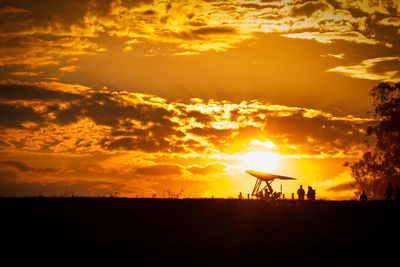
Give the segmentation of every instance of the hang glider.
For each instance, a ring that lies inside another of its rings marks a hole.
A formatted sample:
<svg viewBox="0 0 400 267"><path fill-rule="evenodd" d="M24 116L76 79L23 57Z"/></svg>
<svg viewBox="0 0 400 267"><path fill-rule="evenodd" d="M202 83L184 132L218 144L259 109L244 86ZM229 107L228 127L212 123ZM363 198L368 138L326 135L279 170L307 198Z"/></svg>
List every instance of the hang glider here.
<svg viewBox="0 0 400 267"><path fill-rule="evenodd" d="M296 180L296 178L289 177L285 176L278 175L266 173L252 170L246 170L246 174L247 173L261 180L271 182L276 179L287 180Z"/></svg>
<svg viewBox="0 0 400 267"><path fill-rule="evenodd" d="M274 192L270 184L276 179L285 180L298 180L295 178L267 173L251 170L246 170L246 173L253 176L257 178L257 179L252 192L252 196L256 196L259 199L264 199L273 200L277 199L281 196L282 192ZM260 191L261 182L265 182L266 184Z"/></svg>

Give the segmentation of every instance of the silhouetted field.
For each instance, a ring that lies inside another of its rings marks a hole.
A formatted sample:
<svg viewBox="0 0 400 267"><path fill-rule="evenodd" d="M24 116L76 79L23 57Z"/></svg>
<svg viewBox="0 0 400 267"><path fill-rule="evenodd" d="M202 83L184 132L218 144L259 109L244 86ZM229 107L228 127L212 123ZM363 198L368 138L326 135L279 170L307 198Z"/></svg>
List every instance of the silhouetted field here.
<svg viewBox="0 0 400 267"><path fill-rule="evenodd" d="M287 201L267 202L254 200L192 199L142 199L108 198L43 198L0 198L2 217L2 243L6 245L6 250L2 249L2 259L12 258L14 266L23 261L33 263L49 263L57 266L63 263L94 265L98 263L107 263L111 266L120 265L153 265L164 266L168 264L187 266L251 266L255 265L266 266L296 265L309 266L353 266L358 265L371 266L373 262L379 262L381 267L398 258L399 249L398 244L400 222L398 218L400 203L380 201L363 203L351 201L340 202L320 201Z"/></svg>

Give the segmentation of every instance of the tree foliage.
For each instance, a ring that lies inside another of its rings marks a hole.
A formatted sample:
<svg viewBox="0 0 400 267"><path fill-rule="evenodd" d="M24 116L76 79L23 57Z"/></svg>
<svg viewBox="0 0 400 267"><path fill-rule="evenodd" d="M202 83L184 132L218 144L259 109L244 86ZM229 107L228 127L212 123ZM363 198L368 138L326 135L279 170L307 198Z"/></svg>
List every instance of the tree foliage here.
<svg viewBox="0 0 400 267"><path fill-rule="evenodd" d="M365 152L360 160L350 165L352 175L355 180L354 182L360 191L364 190L373 198L382 198L388 182L400 186L400 83L393 84L389 83L382 83L372 89L370 94L374 99L374 115L379 121L378 125L367 128L367 136L374 136L376 139L376 143L370 151Z"/></svg>

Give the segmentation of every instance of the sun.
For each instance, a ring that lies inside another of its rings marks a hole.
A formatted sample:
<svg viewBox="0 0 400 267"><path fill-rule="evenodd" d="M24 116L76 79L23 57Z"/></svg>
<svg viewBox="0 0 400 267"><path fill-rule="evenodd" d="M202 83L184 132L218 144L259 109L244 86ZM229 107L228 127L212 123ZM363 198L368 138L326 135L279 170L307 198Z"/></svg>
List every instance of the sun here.
<svg viewBox="0 0 400 267"><path fill-rule="evenodd" d="M258 171L267 172L273 172L276 170L279 158L278 154L266 152L247 152L243 157L244 164L246 169L254 170Z"/></svg>

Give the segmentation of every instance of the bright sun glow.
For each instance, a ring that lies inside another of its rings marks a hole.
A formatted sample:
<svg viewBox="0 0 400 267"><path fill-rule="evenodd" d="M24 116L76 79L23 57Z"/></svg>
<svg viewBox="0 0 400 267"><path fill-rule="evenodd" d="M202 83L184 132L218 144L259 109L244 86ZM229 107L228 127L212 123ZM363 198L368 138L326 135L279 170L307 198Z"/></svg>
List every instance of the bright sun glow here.
<svg viewBox="0 0 400 267"><path fill-rule="evenodd" d="M276 154L267 152L249 152L245 154L243 158L246 169L248 169L265 172L274 172L276 169L279 158L280 157Z"/></svg>

